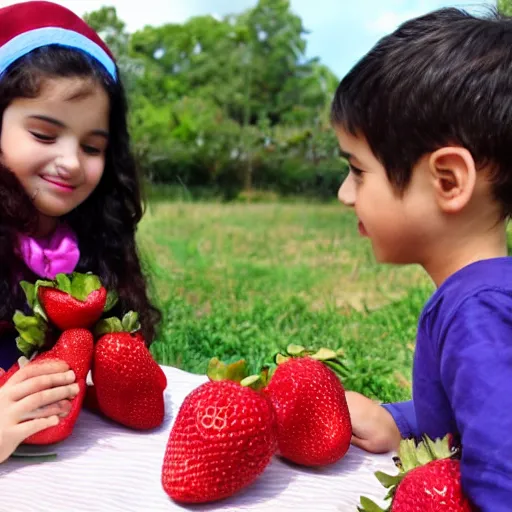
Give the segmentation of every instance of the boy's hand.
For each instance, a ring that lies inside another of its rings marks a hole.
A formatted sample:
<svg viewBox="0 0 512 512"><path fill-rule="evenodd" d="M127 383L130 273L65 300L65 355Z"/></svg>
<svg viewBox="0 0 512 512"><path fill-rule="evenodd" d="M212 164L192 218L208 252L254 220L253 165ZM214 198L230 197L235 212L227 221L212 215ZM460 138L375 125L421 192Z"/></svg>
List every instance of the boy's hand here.
<svg viewBox="0 0 512 512"><path fill-rule="evenodd" d="M78 394L78 385L74 384L75 376L64 361L53 361L45 363L27 365L16 372L0 389L0 463L6 460L25 439L34 434L49 427L57 425L60 417L66 416L71 408L71 404L69 400Z"/></svg>
<svg viewBox="0 0 512 512"><path fill-rule="evenodd" d="M398 449L401 438L400 432L391 414L384 408L370 399L357 392L347 391L346 398L351 418L353 433L352 440L352 444L364 450L374 453L384 453Z"/></svg>

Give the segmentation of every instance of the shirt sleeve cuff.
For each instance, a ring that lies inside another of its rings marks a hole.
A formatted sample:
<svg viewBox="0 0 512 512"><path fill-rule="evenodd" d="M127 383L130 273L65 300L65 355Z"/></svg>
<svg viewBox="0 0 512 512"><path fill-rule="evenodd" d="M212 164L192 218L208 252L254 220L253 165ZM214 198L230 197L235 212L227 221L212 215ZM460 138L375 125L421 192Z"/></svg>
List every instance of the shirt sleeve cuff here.
<svg viewBox="0 0 512 512"><path fill-rule="evenodd" d="M381 404L392 416L399 430L401 435L404 439L417 437L415 426L416 423L415 418L414 406L412 402L406 402L385 404Z"/></svg>

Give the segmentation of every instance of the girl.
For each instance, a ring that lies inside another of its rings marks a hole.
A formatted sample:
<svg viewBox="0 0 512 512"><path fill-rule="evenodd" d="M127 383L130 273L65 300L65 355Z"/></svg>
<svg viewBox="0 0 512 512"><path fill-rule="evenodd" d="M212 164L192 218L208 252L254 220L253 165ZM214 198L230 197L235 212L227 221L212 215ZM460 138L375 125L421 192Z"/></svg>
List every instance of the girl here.
<svg viewBox="0 0 512 512"><path fill-rule="evenodd" d="M150 303L136 247L135 232L142 215L140 189L134 160L130 151L127 127L125 94L114 59L108 48L91 28L71 11L50 2L32 1L0 9L0 165L0 350L0 367L8 369L19 356L10 324L14 311L26 307L19 276L31 282L39 278L52 278L59 272L92 272L99 275L107 289L116 289L119 296L118 311L134 310L139 311L143 334L148 345L153 341L160 312ZM64 365L51 365L36 374L32 371L19 371L15 383L12 378L0 391L0 462L6 458L23 439L57 421L56 412L66 414L67 399L75 394L74 378ZM39 421L22 421L38 417Z"/></svg>

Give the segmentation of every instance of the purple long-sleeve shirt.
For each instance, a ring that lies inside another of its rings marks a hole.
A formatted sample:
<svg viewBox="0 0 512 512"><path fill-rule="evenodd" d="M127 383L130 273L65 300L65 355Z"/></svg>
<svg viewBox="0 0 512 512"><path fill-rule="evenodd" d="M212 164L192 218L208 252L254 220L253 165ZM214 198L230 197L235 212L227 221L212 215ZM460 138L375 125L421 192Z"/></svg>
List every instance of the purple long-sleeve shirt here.
<svg viewBox="0 0 512 512"><path fill-rule="evenodd" d="M419 321L413 372L413 401L384 405L394 418L403 437L418 437L425 433L433 438L441 437L448 433L459 435L462 443L461 476L463 489L476 509L483 511L503 512L512 510L512 258L505 257L480 261L469 265L451 276L438 288L425 306Z"/></svg>

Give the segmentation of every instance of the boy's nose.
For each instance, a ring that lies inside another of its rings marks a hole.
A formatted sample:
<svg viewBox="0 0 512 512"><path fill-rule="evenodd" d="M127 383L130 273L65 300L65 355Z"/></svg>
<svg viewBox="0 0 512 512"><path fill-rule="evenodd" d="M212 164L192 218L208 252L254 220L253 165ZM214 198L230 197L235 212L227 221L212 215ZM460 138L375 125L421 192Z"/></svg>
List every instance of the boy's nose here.
<svg viewBox="0 0 512 512"><path fill-rule="evenodd" d="M338 200L347 206L354 206L355 202L356 194L356 190L354 180L351 173L350 172L341 185L338 192Z"/></svg>

